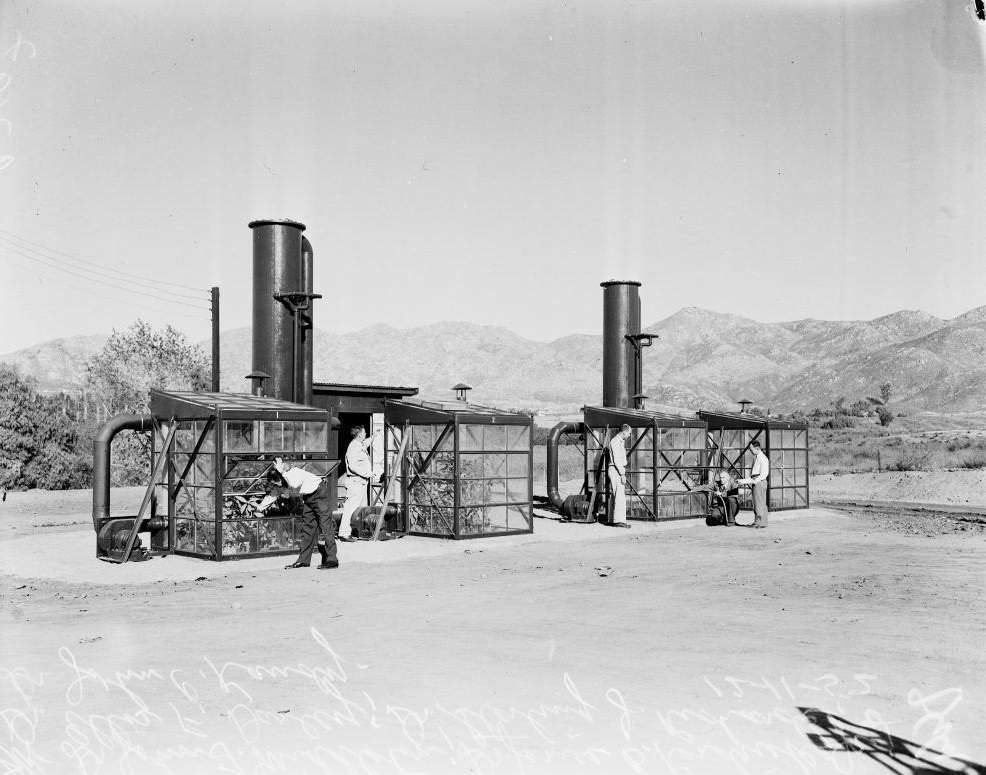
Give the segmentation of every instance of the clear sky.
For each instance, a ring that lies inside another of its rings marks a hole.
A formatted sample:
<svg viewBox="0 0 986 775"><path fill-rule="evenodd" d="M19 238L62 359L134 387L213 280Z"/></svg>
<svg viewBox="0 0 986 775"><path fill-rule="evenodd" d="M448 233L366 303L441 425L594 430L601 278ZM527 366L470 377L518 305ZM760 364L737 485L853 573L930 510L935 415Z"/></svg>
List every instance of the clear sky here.
<svg viewBox="0 0 986 775"><path fill-rule="evenodd" d="M284 217L305 222L315 251L316 326L341 333L381 322L404 328L450 319L503 326L536 340L601 331L601 280L639 279L645 325L690 305L772 321L808 318L867 319L901 309L920 309L947 319L986 303L986 70L983 63L984 25L975 18L972 0L451 0L230 2L0 0L0 353L54 338L123 328L139 316L159 326L169 322L196 340L209 337L208 287L221 287L223 329L250 325L251 219Z"/></svg>

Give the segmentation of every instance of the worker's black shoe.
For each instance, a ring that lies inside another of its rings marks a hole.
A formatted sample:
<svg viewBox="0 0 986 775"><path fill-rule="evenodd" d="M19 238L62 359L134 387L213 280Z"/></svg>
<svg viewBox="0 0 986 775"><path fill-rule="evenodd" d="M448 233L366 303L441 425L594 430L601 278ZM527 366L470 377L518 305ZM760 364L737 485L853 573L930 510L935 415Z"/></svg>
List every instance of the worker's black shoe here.
<svg viewBox="0 0 986 775"><path fill-rule="evenodd" d="M309 567L309 563L304 563L297 561L285 567L285 569L305 568Z"/></svg>
<svg viewBox="0 0 986 775"><path fill-rule="evenodd" d="M326 561L319 565L317 569L333 569L339 567L339 561Z"/></svg>

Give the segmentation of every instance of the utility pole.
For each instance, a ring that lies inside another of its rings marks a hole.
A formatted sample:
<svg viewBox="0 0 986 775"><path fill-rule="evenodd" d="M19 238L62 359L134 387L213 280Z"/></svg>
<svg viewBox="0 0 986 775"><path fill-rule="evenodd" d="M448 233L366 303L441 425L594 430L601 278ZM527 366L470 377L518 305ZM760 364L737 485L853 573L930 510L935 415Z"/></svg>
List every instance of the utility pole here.
<svg viewBox="0 0 986 775"><path fill-rule="evenodd" d="M212 381L211 388L212 392L220 392L220 343L219 320L219 288L215 286L211 288L211 308L212 330Z"/></svg>

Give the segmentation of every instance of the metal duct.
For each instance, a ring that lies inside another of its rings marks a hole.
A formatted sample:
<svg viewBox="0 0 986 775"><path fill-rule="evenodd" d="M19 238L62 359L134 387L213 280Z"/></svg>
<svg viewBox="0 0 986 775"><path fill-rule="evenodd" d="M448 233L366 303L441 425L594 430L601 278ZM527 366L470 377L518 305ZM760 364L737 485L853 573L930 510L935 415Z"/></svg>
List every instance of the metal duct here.
<svg viewBox="0 0 986 775"><path fill-rule="evenodd" d="M274 299L274 294L294 294L304 292L302 273L302 233L306 228L304 224L288 220L259 220L248 223L253 232L253 347L252 370L264 372L271 376L264 384L266 396L293 401L296 377L294 369L295 344L294 339L294 318L288 306Z"/></svg>
<svg viewBox="0 0 986 775"><path fill-rule="evenodd" d="M300 340L299 345L298 392L298 401L306 405L312 405L313 385L313 349L314 327L313 317L314 299L309 299L307 309L300 313L302 317L301 324L298 329ZM302 240L302 283L301 288L308 296L313 296L313 251L310 241L303 235Z"/></svg>
<svg viewBox="0 0 986 775"><path fill-rule="evenodd" d="M631 408L635 406L632 397L640 391L640 379L634 345L626 337L640 335L640 319L639 282L610 280L600 284L604 290L603 333L603 406L614 408Z"/></svg>
<svg viewBox="0 0 986 775"><path fill-rule="evenodd" d="M100 426L93 440L93 526L98 532L100 520L110 517L110 476L111 444L116 434L123 430L153 430L154 415L144 415L124 414L115 416Z"/></svg>
<svg viewBox="0 0 986 775"><path fill-rule="evenodd" d="M546 462L547 494L549 501L561 512L564 502L559 493L558 480L558 450L560 438L564 434L584 434L584 424L580 422L560 422L553 427L548 436L546 450Z"/></svg>

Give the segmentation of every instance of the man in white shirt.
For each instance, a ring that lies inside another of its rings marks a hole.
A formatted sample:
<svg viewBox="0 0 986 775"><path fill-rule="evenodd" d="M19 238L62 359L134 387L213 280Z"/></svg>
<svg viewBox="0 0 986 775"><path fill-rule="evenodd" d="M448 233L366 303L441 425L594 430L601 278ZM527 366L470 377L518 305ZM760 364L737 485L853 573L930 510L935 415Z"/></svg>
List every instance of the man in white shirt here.
<svg viewBox="0 0 986 775"><path fill-rule="evenodd" d="M770 468L769 460L763 451L759 441L755 440L749 445L754 455L754 461L749 478L740 480L739 484L751 486L755 520L750 526L760 528L766 528L768 520L768 508L767 503L768 479Z"/></svg>
<svg viewBox="0 0 986 775"><path fill-rule="evenodd" d="M624 424L609 444L608 476L613 495L612 526L624 528L628 528L625 485L626 478L627 456L625 446L625 441L631 434L630 425Z"/></svg>
<svg viewBox="0 0 986 775"><path fill-rule="evenodd" d="M328 479L297 467L288 467L281 458L275 458L274 469L286 486L301 497L303 503L302 516L302 533L300 539L300 552L297 560L285 569L309 567L312 554L317 544L322 558L319 569L333 569L339 566L330 490ZM265 497L257 507L258 512L262 512L277 500L277 495L272 494ZM324 547L316 542L320 531L323 537Z"/></svg>
<svg viewBox="0 0 986 775"><path fill-rule="evenodd" d="M368 452L380 431L375 431L372 437L367 438L365 427L359 426L351 430L353 438L347 448L345 459L347 481L346 486L347 497L343 509L341 521L341 525L350 525L352 516L357 509L367 505L367 490L368 484L375 476Z"/></svg>

